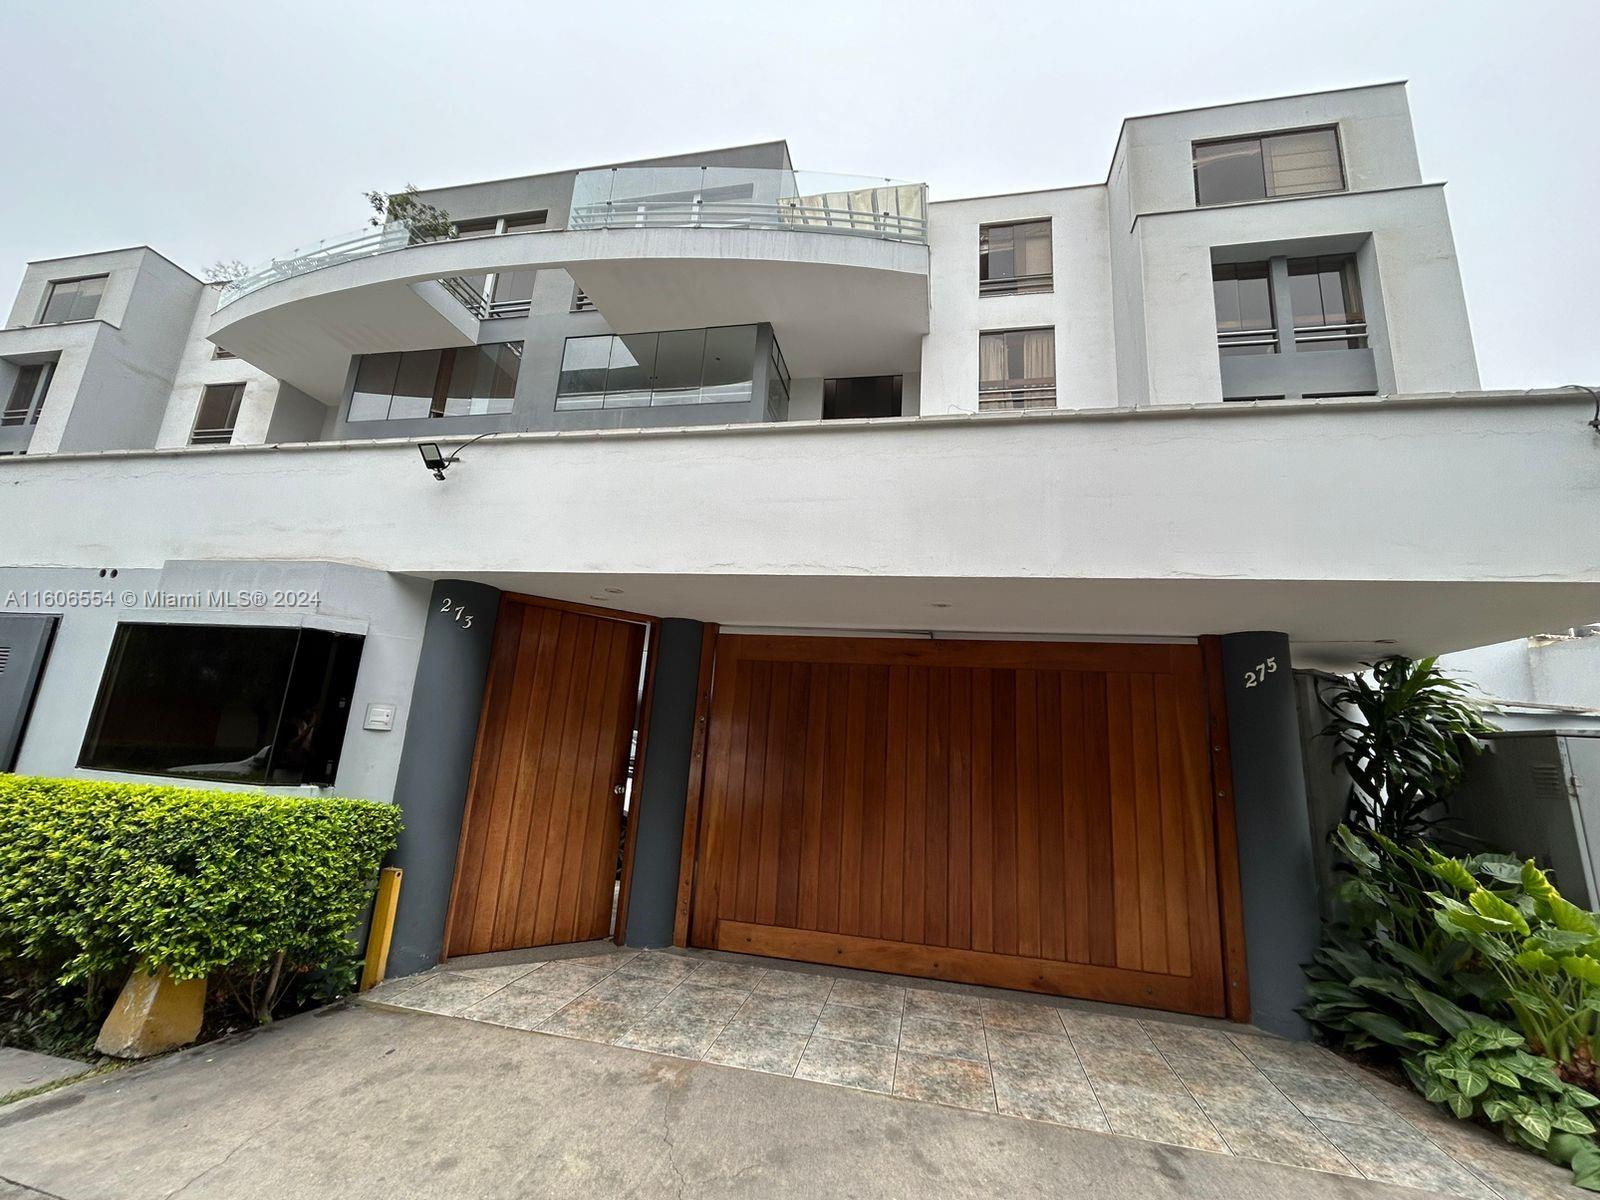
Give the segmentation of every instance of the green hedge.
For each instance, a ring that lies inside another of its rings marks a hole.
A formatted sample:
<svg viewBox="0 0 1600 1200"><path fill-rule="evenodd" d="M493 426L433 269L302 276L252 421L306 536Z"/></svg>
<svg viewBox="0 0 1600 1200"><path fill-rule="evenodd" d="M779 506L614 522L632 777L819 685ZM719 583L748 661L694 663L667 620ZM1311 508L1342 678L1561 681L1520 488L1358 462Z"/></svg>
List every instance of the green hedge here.
<svg viewBox="0 0 1600 1200"><path fill-rule="evenodd" d="M396 844L401 815L394 805L362 800L199 790L167 786L0 775L0 957L28 961L64 982L119 979L141 957L183 979L220 971L257 972L272 964L304 969L319 966L353 950L349 935L360 917L382 859Z"/></svg>

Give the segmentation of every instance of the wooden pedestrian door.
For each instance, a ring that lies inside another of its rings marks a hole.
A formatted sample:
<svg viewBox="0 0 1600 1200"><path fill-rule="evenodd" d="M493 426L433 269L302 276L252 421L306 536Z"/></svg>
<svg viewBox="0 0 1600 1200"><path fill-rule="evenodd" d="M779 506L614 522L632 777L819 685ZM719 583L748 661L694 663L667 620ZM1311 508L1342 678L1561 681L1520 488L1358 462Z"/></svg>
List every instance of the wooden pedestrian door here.
<svg viewBox="0 0 1600 1200"><path fill-rule="evenodd" d="M447 957L601 938L610 934L625 784L638 695L645 626L517 597L505 597L499 614L459 852L446 939Z"/></svg>
<svg viewBox="0 0 1600 1200"><path fill-rule="evenodd" d="M726 636L717 643L689 933L693 945L1216 1015L1224 1011L1224 978L1206 692L1198 646Z"/></svg>

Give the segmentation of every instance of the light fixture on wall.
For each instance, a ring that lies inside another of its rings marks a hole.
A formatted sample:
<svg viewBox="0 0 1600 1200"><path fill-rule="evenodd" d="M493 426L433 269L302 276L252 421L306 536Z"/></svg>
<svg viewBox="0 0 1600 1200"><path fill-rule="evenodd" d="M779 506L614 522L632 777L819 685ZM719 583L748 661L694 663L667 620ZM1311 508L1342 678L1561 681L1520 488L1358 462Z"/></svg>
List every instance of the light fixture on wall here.
<svg viewBox="0 0 1600 1200"><path fill-rule="evenodd" d="M459 459L461 451L483 438L492 436L495 430L477 435L446 456L437 442L421 442L417 446L425 468L431 472L435 479L442 481L446 478L446 470Z"/></svg>

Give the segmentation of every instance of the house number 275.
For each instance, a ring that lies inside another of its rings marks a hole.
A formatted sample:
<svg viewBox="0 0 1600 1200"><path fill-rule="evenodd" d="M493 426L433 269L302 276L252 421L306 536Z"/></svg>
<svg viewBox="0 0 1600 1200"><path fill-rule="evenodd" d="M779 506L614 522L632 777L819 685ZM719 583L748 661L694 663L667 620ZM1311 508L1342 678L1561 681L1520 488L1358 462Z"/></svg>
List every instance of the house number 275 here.
<svg viewBox="0 0 1600 1200"><path fill-rule="evenodd" d="M1268 675L1277 671L1278 667L1274 656L1267 659L1244 673L1244 687L1249 688L1254 688L1264 683Z"/></svg>
<svg viewBox="0 0 1600 1200"><path fill-rule="evenodd" d="M451 597L443 597L439 612L449 614L454 621L464 629L470 629L473 624L473 615L467 609L465 605L455 605Z"/></svg>

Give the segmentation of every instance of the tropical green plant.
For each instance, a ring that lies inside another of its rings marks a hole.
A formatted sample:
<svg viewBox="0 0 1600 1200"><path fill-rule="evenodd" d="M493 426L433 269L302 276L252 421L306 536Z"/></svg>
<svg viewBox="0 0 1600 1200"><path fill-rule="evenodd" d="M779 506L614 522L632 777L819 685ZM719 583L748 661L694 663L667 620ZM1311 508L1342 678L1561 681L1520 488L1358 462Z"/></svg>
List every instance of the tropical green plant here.
<svg viewBox="0 0 1600 1200"><path fill-rule="evenodd" d="M1335 759L1351 780L1346 819L1402 843L1426 834L1441 820L1442 805L1459 784L1468 759L1483 749L1482 738L1496 728L1483 718L1468 687L1442 672L1432 657L1417 660L1394 655L1366 665L1363 672L1343 678L1319 696L1331 719L1322 732L1337 743Z"/></svg>
<svg viewBox="0 0 1600 1200"><path fill-rule="evenodd" d="M180 979L206 977L247 982L242 1001L256 1019L265 1021L300 978L350 954L352 930L361 915L382 859L396 843L401 817L393 805L361 800L215 791L94 781L0 776L0 963L45 973L62 985L82 983L91 998L117 986L139 959Z"/></svg>
<svg viewBox="0 0 1600 1200"><path fill-rule="evenodd" d="M370 226L379 227L399 223L408 228L414 241L446 240L456 237L458 232L449 214L444 210L421 200L416 185L408 183L401 192L391 193L375 190L363 194L375 214L369 219Z"/></svg>
<svg viewBox="0 0 1600 1200"><path fill-rule="evenodd" d="M1482 962L1499 977L1507 1005L1531 1047L1556 1061L1565 1077L1589 1087L1596 1081L1593 1049L1600 1012L1600 918L1565 900L1532 861L1522 864L1513 879L1503 879L1499 890L1484 886L1463 871L1451 872L1456 860L1445 860L1438 873L1465 894L1463 899L1434 892L1435 919L1440 928L1470 946Z"/></svg>
<svg viewBox="0 0 1600 1200"><path fill-rule="evenodd" d="M1478 1020L1457 1029L1443 1045L1404 1056L1403 1067L1417 1089L1431 1102L1446 1105L1460 1119L1481 1118L1492 1124L1509 1140L1572 1168L1576 1185L1600 1192L1600 1147L1594 1142L1595 1125L1588 1112L1600 1106L1600 1096L1562 1080L1548 1059L1528 1052L1524 1038L1500 1023Z"/></svg>
<svg viewBox="0 0 1600 1200"><path fill-rule="evenodd" d="M1347 877L1337 891L1341 916L1325 927L1323 943L1307 970L1310 1003L1302 1012L1330 1042L1350 1051L1366 1051L1384 1044L1404 1051L1448 1037L1451 1024L1460 1022L1462 1010L1492 1009L1498 1000L1499 980L1476 964L1471 946L1435 921L1432 893L1441 885L1429 850L1405 847L1377 833L1340 826L1333 836ZM1506 858L1481 854L1461 864L1470 875L1504 869Z"/></svg>
<svg viewBox="0 0 1600 1200"><path fill-rule="evenodd" d="M1302 1011L1325 1039L1348 1051L1388 1053L1397 1058L1420 1092L1460 1116L1492 1123L1510 1140L1573 1168L1575 1183L1600 1191L1600 1156L1589 1111L1597 1107L1592 1046L1600 1013L1600 917L1569 903L1534 864L1491 853L1453 859L1422 843L1404 845L1372 830L1341 826L1333 836L1347 877L1338 890L1339 908L1308 971L1310 1002Z"/></svg>

